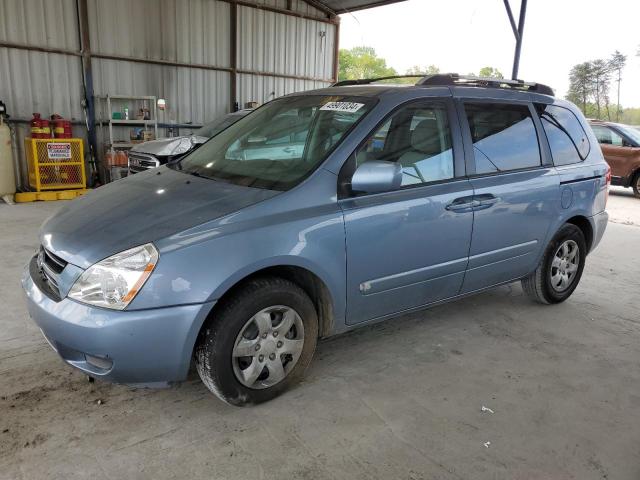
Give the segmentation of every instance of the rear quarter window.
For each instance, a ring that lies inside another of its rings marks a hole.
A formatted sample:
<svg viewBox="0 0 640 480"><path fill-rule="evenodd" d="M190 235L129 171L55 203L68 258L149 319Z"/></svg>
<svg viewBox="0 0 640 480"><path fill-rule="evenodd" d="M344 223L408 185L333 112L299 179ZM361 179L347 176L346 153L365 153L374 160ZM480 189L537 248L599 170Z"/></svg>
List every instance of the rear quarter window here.
<svg viewBox="0 0 640 480"><path fill-rule="evenodd" d="M586 158L590 150L590 144L586 133L576 116L568 109L554 105L536 105L541 121L550 146L554 165L567 165L581 162Z"/></svg>

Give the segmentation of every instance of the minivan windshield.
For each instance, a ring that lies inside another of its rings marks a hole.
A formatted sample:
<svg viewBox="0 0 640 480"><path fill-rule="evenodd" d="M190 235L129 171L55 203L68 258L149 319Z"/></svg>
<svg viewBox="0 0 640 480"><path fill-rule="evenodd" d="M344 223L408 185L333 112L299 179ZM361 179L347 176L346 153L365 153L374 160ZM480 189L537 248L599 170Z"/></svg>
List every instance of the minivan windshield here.
<svg viewBox="0 0 640 480"><path fill-rule="evenodd" d="M342 140L358 121L367 114L376 102L373 98L341 96L305 95L281 98L267 104L243 118L206 142L198 149L170 167L192 175L252 187L276 190L290 189L314 171Z"/></svg>

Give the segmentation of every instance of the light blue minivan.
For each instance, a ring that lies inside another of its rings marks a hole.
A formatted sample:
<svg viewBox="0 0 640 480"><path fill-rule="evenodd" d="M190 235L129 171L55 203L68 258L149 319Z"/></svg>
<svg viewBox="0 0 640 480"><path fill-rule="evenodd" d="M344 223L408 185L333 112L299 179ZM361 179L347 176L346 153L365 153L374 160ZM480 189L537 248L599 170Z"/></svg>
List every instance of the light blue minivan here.
<svg viewBox="0 0 640 480"><path fill-rule="evenodd" d="M565 301L577 287L588 255L602 238L607 222L606 204L611 173L588 125L576 106L554 97L551 88L539 84L445 74L421 78L416 85L393 85L371 80L346 81L324 89L294 94L270 102L221 132L179 162L112 183L68 204L40 228L40 249L24 271L23 284L31 316L63 360L96 378L127 384L165 385L186 379L192 359L205 385L222 400L238 406L272 399L301 378L313 355L317 339L519 280L528 296L547 305Z"/></svg>

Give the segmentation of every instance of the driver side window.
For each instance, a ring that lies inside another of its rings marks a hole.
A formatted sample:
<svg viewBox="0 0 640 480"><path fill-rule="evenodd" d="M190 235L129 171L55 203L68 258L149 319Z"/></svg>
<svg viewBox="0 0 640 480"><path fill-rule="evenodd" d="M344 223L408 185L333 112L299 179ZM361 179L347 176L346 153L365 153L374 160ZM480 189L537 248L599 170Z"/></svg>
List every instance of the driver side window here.
<svg viewBox="0 0 640 480"><path fill-rule="evenodd" d="M356 153L356 162L357 166L368 161L379 160L399 163L402 167L403 176L402 187L423 184L454 178L454 166L451 134L445 104L419 102L408 105L400 109L379 127L372 134Z"/></svg>

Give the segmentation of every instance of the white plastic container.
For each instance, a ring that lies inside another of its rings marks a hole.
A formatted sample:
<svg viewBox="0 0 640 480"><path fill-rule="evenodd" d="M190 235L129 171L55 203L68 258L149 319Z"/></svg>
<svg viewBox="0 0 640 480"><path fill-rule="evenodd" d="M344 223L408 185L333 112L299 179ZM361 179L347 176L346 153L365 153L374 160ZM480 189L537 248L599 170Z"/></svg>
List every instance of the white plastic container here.
<svg viewBox="0 0 640 480"><path fill-rule="evenodd" d="M13 197L16 191L14 164L11 145L11 135L9 127L3 121L2 116L0 116L0 196L8 203L13 203Z"/></svg>

